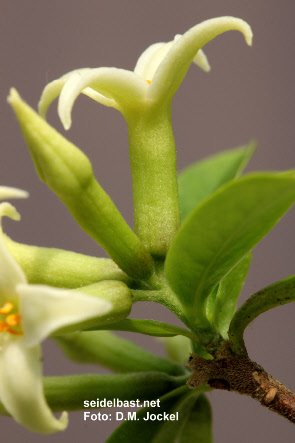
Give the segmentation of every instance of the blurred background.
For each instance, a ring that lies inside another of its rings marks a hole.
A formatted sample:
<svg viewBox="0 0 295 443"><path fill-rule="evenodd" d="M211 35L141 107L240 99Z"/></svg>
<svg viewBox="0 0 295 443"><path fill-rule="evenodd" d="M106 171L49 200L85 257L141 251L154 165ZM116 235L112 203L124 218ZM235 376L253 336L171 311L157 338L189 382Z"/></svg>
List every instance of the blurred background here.
<svg viewBox="0 0 295 443"><path fill-rule="evenodd" d="M47 83L76 68L108 66L133 70L138 56L152 43L171 40L177 34L208 18L230 15L242 18L250 24L254 33L253 47L248 48L239 32L228 32L204 47L212 68L209 74L192 65L173 101L172 111L179 169L216 152L246 144L252 139L258 140L258 149L247 170L284 170L295 166L294 87L294 23L295 3L291 0L257 0L253 2L245 0L162 0L146 2L135 0L96 0L2 1L0 3L1 101L0 135L1 141L0 184L22 188L30 192L28 201L14 201L22 216L21 224L5 220L5 232L17 241L42 246L61 248L96 256L104 256L104 252L76 224L60 201L38 178L14 116L6 101L10 86L15 87L26 101L35 108L44 87ZM110 195L128 222L132 226L132 193L128 153L127 127L120 113L81 96L74 107L72 129L65 135L90 157L98 181ZM235 442L294 442L293 424L263 408L252 399L229 393L216 391L210 394L214 417L214 432L216 443ZM289 304L264 314L247 329L246 340L250 357L293 391L295 387L294 319L295 305ZM239 303L264 286L294 274L295 262L294 234L295 212L293 208L256 249L248 279ZM82 440L104 442L115 426L115 422L83 422L83 411L70 413L70 424L66 434L57 434L45 438L50 443ZM44 345L44 374L49 375L104 371L100 368L76 365L67 361L55 345L48 341ZM0 417L1 436L11 443L19 441L43 442L44 437L31 434L9 419ZM174 316L157 305L145 303L134 307L132 316L166 321L179 324ZM163 355L162 345L150 337L123 334L148 349ZM48 121L61 132L65 133L57 117L55 103L48 113Z"/></svg>

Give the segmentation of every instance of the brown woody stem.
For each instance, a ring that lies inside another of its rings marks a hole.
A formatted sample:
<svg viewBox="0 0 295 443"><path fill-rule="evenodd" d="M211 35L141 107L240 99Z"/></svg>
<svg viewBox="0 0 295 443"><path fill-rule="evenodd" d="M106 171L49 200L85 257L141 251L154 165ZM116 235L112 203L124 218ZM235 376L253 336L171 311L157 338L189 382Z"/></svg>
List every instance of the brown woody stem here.
<svg viewBox="0 0 295 443"><path fill-rule="evenodd" d="M216 353L214 360L206 360L196 355L191 355L187 364L194 372L188 381L190 387L195 389L204 384L213 388L231 391L250 396L256 400L262 405L286 418L295 424L295 394L288 389L264 370L261 366L251 360L246 356L242 357L234 354L231 349L228 342L224 342Z"/></svg>

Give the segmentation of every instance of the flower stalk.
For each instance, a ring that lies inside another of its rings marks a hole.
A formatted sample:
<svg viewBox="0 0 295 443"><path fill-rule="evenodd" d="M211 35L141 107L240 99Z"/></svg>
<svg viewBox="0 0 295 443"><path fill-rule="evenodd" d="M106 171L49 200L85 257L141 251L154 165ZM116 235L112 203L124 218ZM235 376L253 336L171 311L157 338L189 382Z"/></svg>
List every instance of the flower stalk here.
<svg viewBox="0 0 295 443"><path fill-rule="evenodd" d="M127 117L129 138L131 173L132 173L134 210L134 228L135 232L152 255L159 256L165 256L180 225L180 214L177 182L176 159L176 151L171 122L170 110L159 111L149 109L139 117L129 113Z"/></svg>

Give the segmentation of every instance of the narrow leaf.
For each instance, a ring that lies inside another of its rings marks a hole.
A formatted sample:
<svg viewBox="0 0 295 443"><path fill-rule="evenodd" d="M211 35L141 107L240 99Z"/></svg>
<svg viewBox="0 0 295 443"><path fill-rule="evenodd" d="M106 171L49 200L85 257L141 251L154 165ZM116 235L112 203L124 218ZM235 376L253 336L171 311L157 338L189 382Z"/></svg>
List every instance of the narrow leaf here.
<svg viewBox="0 0 295 443"><path fill-rule="evenodd" d="M184 328L161 322L151 320L135 319L125 319L119 321L115 323L98 326L89 330L108 330L127 331L132 332L139 333L151 336L164 337L173 337L178 335L190 338L194 344L194 352L203 357L204 358L210 358L210 354L209 354L196 342L197 338L191 331Z"/></svg>
<svg viewBox="0 0 295 443"><path fill-rule="evenodd" d="M126 400L137 400L142 401L155 399L181 386L185 383L184 377L175 377L159 372L146 372L142 373L138 373L114 375L98 374L88 374L57 377L44 377L44 390L47 401L51 409L55 412L66 410L85 410L84 403L85 400L96 400L97 398L109 400L117 399Z"/></svg>
<svg viewBox="0 0 295 443"><path fill-rule="evenodd" d="M291 276L291 277L273 284L259 291L251 296L236 312L231 322L229 330L229 338L231 341L233 350L238 354L243 355L247 355L247 353L243 338L245 328L257 317L261 314L273 308L295 301L295 276Z"/></svg>
<svg viewBox="0 0 295 443"><path fill-rule="evenodd" d="M53 377L44 377L43 380L45 396L48 404L53 412L81 410L85 410L84 400L99 400L113 401L117 399L124 401L137 400L140 402L157 399L167 393L169 393L180 387L184 390L188 390L187 385L183 386L188 376L173 377L166 374L155 372L147 372L143 373L137 373L117 375L95 374L89 374ZM9 414L0 400L0 414L9 415ZM99 406L90 407L88 410L93 413Z"/></svg>
<svg viewBox="0 0 295 443"><path fill-rule="evenodd" d="M194 164L185 169L179 174L178 180L180 203L181 217L182 223L192 210L206 198L220 187L229 181L238 177L242 172L248 163L256 148L256 144L252 142L245 146L219 153Z"/></svg>
<svg viewBox="0 0 295 443"><path fill-rule="evenodd" d="M98 326L99 329L107 329L121 331L126 331L144 334L146 335L162 337L171 337L179 335L182 335L186 337L193 338L193 334L189 330L170 324L162 322L152 320L136 319L125 319L109 325ZM93 331L97 328L92 328Z"/></svg>
<svg viewBox="0 0 295 443"><path fill-rule="evenodd" d="M207 199L192 212L176 235L167 256L165 265L167 278L171 287L177 295L185 310L187 318L196 327L210 330L210 326L205 314L206 299L213 289L232 268L268 233L295 201L295 175L293 171L286 173L266 173L252 174L231 182L223 187Z"/></svg>
<svg viewBox="0 0 295 443"><path fill-rule="evenodd" d="M105 366L113 371L122 373L129 372L143 372L152 371L163 372L175 375L184 373L184 368L170 360L158 356L145 350L141 347L108 331L92 331L90 332L77 332L60 336L54 338L68 358L74 361L85 364L95 364Z"/></svg>
<svg viewBox="0 0 295 443"><path fill-rule="evenodd" d="M248 273L251 262L252 255L250 253L239 262L220 282L213 308L212 315L212 323L226 340L228 337L228 329L236 308L237 301L243 286Z"/></svg>

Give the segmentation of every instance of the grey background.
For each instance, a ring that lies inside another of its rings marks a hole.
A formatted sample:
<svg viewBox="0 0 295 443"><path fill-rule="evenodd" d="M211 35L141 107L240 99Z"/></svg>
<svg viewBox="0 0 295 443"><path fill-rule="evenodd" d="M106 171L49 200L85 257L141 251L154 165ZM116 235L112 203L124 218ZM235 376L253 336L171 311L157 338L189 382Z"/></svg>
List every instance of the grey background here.
<svg viewBox="0 0 295 443"><path fill-rule="evenodd" d="M92 255L103 255L103 251L77 226L58 199L39 181L13 115L5 100L11 86L15 87L34 108L46 83L75 68L86 67L113 66L132 70L138 57L145 48L154 42L171 40L176 33L182 33L202 20L217 16L230 15L245 19L253 27L254 43L252 48L247 48L240 34L231 32L217 38L204 49L213 68L208 75L193 66L173 100L173 120L180 169L192 162L223 149L239 146L254 138L259 141L259 148L248 170L282 170L294 167L294 19L295 5L292 0L258 0L254 1L214 0L162 0L145 2L136 0L53 0L49 1L35 0L2 0L0 4L1 98L1 148L0 181L3 185L17 186L30 192L30 200L15 202L22 215L21 223L5 222L5 231L15 239L25 243L63 248ZM72 130L66 135L91 157L98 181L111 196L128 222L132 225L132 202L126 125L122 116L116 111L80 97L74 109ZM289 422L259 406L251 399L228 393L215 392L210 395L214 414L214 433L216 442L294 442L294 428ZM263 315L248 328L246 338L250 356L291 389L295 390L294 305L286 305ZM294 231L295 213L293 209L255 250L253 262L241 302L258 289L294 273ZM10 442L25 441L31 442L104 441L116 423L83 422L82 412L70 413L70 424L66 433L43 437L29 433L7 418L0 418L1 436ZM48 375L96 371L93 367L81 367L68 362L54 345L49 342L44 345L44 373ZM178 323L176 318L154 304L145 304L135 308L132 315ZM151 338L136 336L133 340L158 353L163 352L160 344ZM63 132L54 104L49 113L49 121L59 130Z"/></svg>

